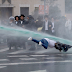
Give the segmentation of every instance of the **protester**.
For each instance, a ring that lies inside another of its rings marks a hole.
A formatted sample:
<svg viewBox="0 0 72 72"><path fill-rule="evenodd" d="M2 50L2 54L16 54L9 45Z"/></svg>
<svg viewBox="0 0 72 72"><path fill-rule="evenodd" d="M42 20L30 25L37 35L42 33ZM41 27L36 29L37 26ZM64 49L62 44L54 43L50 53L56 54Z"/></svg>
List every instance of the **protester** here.
<svg viewBox="0 0 72 72"><path fill-rule="evenodd" d="M14 17L12 15L9 19L9 21L8 26L13 27L15 27L16 26L14 22Z"/></svg>
<svg viewBox="0 0 72 72"><path fill-rule="evenodd" d="M20 20L20 27L26 28L25 27L26 22L24 18L25 16L22 14L21 13Z"/></svg>
<svg viewBox="0 0 72 72"><path fill-rule="evenodd" d="M18 26L20 26L20 23L19 16L15 16L15 24Z"/></svg>
<svg viewBox="0 0 72 72"><path fill-rule="evenodd" d="M54 30L55 26L55 22L53 17L51 20L52 24L52 34L56 33L55 32L55 28Z"/></svg>
<svg viewBox="0 0 72 72"><path fill-rule="evenodd" d="M52 34L52 25L51 21L48 20L48 15L45 15L44 19L45 17L45 20L43 26L42 32L43 31L48 34Z"/></svg>
<svg viewBox="0 0 72 72"><path fill-rule="evenodd" d="M59 34L59 29L61 22L60 24L60 19L61 18L57 17L55 19L55 36L57 36L58 38Z"/></svg>
<svg viewBox="0 0 72 72"><path fill-rule="evenodd" d="M27 15L27 18L26 25L27 23L26 28L30 30L35 30L36 29L35 25L35 21L33 17L31 16L33 15L29 15L28 17Z"/></svg>
<svg viewBox="0 0 72 72"><path fill-rule="evenodd" d="M43 22L41 16L39 16L36 21L36 25L34 26L36 26L36 30L39 31L40 31L40 28L42 31Z"/></svg>

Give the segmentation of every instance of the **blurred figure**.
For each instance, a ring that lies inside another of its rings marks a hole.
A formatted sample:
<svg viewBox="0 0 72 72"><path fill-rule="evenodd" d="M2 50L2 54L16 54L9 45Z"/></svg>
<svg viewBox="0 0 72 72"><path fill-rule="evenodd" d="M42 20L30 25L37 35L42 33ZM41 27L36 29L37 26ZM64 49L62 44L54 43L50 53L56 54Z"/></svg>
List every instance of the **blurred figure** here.
<svg viewBox="0 0 72 72"><path fill-rule="evenodd" d="M19 16L15 16L15 24L18 26L20 26L20 23Z"/></svg>
<svg viewBox="0 0 72 72"><path fill-rule="evenodd" d="M9 21L8 26L15 27L16 25L14 23L14 17L12 15L9 19Z"/></svg>
<svg viewBox="0 0 72 72"><path fill-rule="evenodd" d="M65 36L65 25L66 21L65 16L62 16L60 19L60 23L59 27L58 31L59 29L58 33L59 31L58 35L59 33L59 37L64 38L65 38L66 34Z"/></svg>
<svg viewBox="0 0 72 72"><path fill-rule="evenodd" d="M67 33L70 33L71 29L71 21L72 20L68 19L65 24L65 29Z"/></svg>
<svg viewBox="0 0 72 72"><path fill-rule="evenodd" d="M36 21L36 25L34 26L36 26L36 30L39 31L40 31L41 28L42 30L43 22L41 16L39 16Z"/></svg>
<svg viewBox="0 0 72 72"><path fill-rule="evenodd" d="M52 25L51 21L48 20L48 15L45 15L44 19L45 17L45 20L43 25L43 29L42 29L45 33L52 34Z"/></svg>
<svg viewBox="0 0 72 72"><path fill-rule="evenodd" d="M24 28L25 28L26 21L24 19L25 16L22 14L21 13L20 20L20 26Z"/></svg>
<svg viewBox="0 0 72 72"><path fill-rule="evenodd" d="M60 24L60 19L61 18L57 17L55 19L55 36L59 36L59 29L61 22Z"/></svg>
<svg viewBox="0 0 72 72"><path fill-rule="evenodd" d="M27 17L27 21L26 22L27 26L26 24L27 29L31 30L35 30L36 29L35 25L35 21L33 17L30 15L28 16Z"/></svg>
<svg viewBox="0 0 72 72"><path fill-rule="evenodd" d="M12 46L13 47L16 49L17 49L17 38L13 36L8 36L7 39L7 44L9 48L10 51ZM13 28L16 28L17 27L14 22L14 20L15 20L13 16L12 15L9 19L8 27L9 26Z"/></svg>
<svg viewBox="0 0 72 72"><path fill-rule="evenodd" d="M54 18L51 19L52 25L52 34L54 34L55 30L54 29L55 23Z"/></svg>
<svg viewBox="0 0 72 72"><path fill-rule="evenodd" d="M35 21L32 15L28 15L27 18L26 25L26 29L34 31L36 30L35 23ZM27 42L30 47L29 51L30 50L34 50L35 46L35 43L28 41Z"/></svg>

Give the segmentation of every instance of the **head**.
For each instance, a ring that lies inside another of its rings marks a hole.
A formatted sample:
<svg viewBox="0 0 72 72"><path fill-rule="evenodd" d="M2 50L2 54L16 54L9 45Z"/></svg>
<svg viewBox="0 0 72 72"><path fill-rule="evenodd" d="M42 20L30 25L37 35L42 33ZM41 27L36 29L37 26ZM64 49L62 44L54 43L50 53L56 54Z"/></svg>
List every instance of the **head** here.
<svg viewBox="0 0 72 72"><path fill-rule="evenodd" d="M44 17L46 22L48 19L48 15L45 15Z"/></svg>
<svg viewBox="0 0 72 72"><path fill-rule="evenodd" d="M54 21L54 18L52 18L51 21Z"/></svg>
<svg viewBox="0 0 72 72"><path fill-rule="evenodd" d="M15 16L15 20L18 21L19 20L19 16Z"/></svg>
<svg viewBox="0 0 72 72"><path fill-rule="evenodd" d="M26 19L30 20L35 19L31 16L33 15L30 15L26 17L28 18Z"/></svg>
<svg viewBox="0 0 72 72"><path fill-rule="evenodd" d="M14 17L12 15L9 19L10 22L14 22Z"/></svg>
<svg viewBox="0 0 72 72"><path fill-rule="evenodd" d="M24 17L26 17L22 14L21 13L20 19L23 20L24 20Z"/></svg>

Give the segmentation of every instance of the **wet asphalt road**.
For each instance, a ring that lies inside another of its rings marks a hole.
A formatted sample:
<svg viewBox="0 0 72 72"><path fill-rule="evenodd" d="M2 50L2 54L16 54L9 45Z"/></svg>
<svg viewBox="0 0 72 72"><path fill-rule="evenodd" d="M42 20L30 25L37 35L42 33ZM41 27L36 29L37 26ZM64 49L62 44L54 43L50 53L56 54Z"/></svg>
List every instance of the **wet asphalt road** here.
<svg viewBox="0 0 72 72"><path fill-rule="evenodd" d="M2 47L0 44L0 72L72 72L72 49L71 49L66 53L61 52L61 53L57 50L53 48L54 49L48 49L46 50L42 48L43 49L40 49L32 51L27 49L28 50L23 49L19 49L17 50L13 49L10 51L9 51L7 46L6 45L2 45Z"/></svg>

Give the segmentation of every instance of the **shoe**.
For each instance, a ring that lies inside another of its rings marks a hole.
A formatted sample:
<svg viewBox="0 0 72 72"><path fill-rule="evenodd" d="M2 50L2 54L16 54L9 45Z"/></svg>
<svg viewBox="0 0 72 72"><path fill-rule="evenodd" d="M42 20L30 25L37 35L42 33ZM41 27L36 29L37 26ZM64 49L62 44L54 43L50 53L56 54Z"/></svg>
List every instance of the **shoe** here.
<svg viewBox="0 0 72 72"><path fill-rule="evenodd" d="M42 42L40 40L39 45L42 45Z"/></svg>
<svg viewBox="0 0 72 72"><path fill-rule="evenodd" d="M28 40L32 40L32 37L29 37Z"/></svg>

